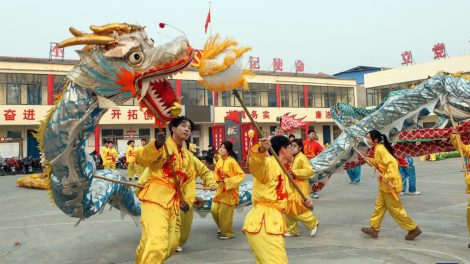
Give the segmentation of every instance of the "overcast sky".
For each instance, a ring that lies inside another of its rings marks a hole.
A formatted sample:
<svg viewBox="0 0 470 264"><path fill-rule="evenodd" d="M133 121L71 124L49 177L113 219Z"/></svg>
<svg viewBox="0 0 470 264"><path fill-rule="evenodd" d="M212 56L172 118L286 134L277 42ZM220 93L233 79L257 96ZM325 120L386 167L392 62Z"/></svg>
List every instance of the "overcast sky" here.
<svg viewBox="0 0 470 264"><path fill-rule="evenodd" d="M242 44L252 47L252 51L245 57L246 62L249 55L260 57L261 69L268 70L275 56L284 60L284 71L290 71L296 59L301 59L305 64L305 72L313 73L322 72L333 74L359 65L387 67L400 67L402 51L411 50L416 64L432 61L433 55L432 48L434 44L442 42L446 45L448 56L453 57L470 53L470 1L462 0L437 1L433 0L358 0L300 1L212 0L211 8L212 20L212 32L233 37ZM98 25L115 22L136 23L147 26L148 34L158 43L165 42L180 34L174 30L157 28L158 22L166 22L183 30L194 47L201 48L208 35L204 35L204 26L209 6L209 1L195 0L140 1L106 0L84 0L78 1L48 0L36 1L17 0L13 1L2 1L0 19L3 30L0 46L0 56L11 56L48 58L49 42L59 42L69 37L68 27L73 26L80 30L88 31L89 25ZM77 47L66 48L66 59L77 59L74 51Z"/></svg>

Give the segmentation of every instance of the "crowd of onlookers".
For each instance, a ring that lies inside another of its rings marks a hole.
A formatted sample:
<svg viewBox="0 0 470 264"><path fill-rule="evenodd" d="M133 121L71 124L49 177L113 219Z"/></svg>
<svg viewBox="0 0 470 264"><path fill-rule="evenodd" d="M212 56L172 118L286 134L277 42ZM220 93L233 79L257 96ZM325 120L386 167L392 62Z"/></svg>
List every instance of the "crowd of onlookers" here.
<svg viewBox="0 0 470 264"><path fill-rule="evenodd" d="M9 158L4 158L0 153L0 175L13 174L25 174L42 171L42 166L40 162L40 158L33 158L32 156L28 156L22 159L16 158L15 157Z"/></svg>

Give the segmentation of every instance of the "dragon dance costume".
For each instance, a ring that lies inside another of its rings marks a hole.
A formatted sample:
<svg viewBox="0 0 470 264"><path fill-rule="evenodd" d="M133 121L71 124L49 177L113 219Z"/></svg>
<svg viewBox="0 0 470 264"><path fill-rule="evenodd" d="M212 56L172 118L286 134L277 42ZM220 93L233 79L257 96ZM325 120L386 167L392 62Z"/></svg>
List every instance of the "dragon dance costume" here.
<svg viewBox="0 0 470 264"><path fill-rule="evenodd" d="M393 218L399 225L402 229L409 231L415 230L417 226L407 214L401 203L397 194L402 191L402 184L401 177L398 170L398 162L388 151L383 144L377 144L374 148L374 158L368 158L369 162L378 170L381 175L379 178L379 188L374 210L370 220L371 227L376 230L380 230L381 222L387 210Z"/></svg>
<svg viewBox="0 0 470 264"><path fill-rule="evenodd" d="M461 150L461 154L468 158L470 157L470 145L465 145L461 140L459 135L454 133L450 135L451 142L455 149L459 150L459 145ZM467 218L467 230L470 235L470 198L469 198L467 206L466 214ZM470 195L470 174L466 174L465 177L466 189L466 193Z"/></svg>
<svg viewBox="0 0 470 264"><path fill-rule="evenodd" d="M181 197L178 196L169 161L163 147L156 149L155 140L153 140L140 151L137 152L137 162L144 167L149 167L139 181L140 184L145 184L145 186L138 194L139 199L142 203L142 212L141 216L142 232L142 237L136 253L135 263L161 263L174 253L179 243L180 234L179 233L180 229L177 225L179 224ZM195 193L196 189L195 182L196 172L194 168L194 161L195 157L185 148L178 146L172 138L168 138L165 143L167 145L170 157L183 194L183 199L191 206L195 199Z"/></svg>
<svg viewBox="0 0 470 264"><path fill-rule="evenodd" d="M118 155L118 153L116 149L112 147L107 147L109 148L105 148L103 152L104 156L104 168L107 169L116 169L116 162Z"/></svg>
<svg viewBox="0 0 470 264"><path fill-rule="evenodd" d="M287 214L286 222L289 233L293 235L299 235L299 231L298 222L300 222L306 227L311 230L319 225L316 215L310 210L303 205L301 197L297 192L293 192L289 198L287 205L286 216ZM301 151L295 155L291 168L290 168L294 181L299 187L307 198L309 194L309 178L313 176L314 172L306 156Z"/></svg>
<svg viewBox="0 0 470 264"><path fill-rule="evenodd" d="M216 181L222 181L218 187L212 204L211 211L214 220L220 231L220 237L230 238L234 236L232 225L233 225L233 216L235 207L239 202L239 185L243 182L245 175L238 163L233 157L228 156L227 158L221 157L217 162L215 168L215 177Z"/></svg>
<svg viewBox="0 0 470 264"><path fill-rule="evenodd" d="M288 198L293 193L287 177L273 156L267 157L265 152L262 153L258 152L260 144L256 144L251 148L251 152L249 158L249 168L254 178L252 194L252 199L254 207L249 211L245 218L242 231L243 230L258 263L269 263L278 264L288 263L287 254L285 248L284 235L287 229L284 216L287 205Z"/></svg>
<svg viewBox="0 0 470 264"><path fill-rule="evenodd" d="M128 177L129 181L131 181L134 177L134 176L138 177L139 175L139 169L137 168L136 159L136 153L138 149L134 146L128 146L126 150L126 158Z"/></svg>

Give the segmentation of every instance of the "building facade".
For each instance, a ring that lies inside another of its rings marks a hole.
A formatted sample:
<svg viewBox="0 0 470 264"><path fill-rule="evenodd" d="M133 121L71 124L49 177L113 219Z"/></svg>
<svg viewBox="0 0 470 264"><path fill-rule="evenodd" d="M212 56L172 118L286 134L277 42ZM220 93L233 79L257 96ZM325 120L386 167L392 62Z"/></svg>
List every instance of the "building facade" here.
<svg viewBox="0 0 470 264"><path fill-rule="evenodd" d="M357 106L356 80L352 79L343 79L323 74L302 74L261 72L249 80L249 90L240 92L247 107L265 135L275 134L278 128L278 118L286 113L295 114L299 117L305 117L304 121L308 124L294 133L298 137L305 138L306 133L310 128L315 130L322 144L329 143L340 134L339 128L333 123L328 108L342 101ZM51 61L43 59L0 57L0 153L4 156L38 156L37 143L34 137L34 131L54 102L55 96L59 94L66 81L65 76L77 61ZM224 138L224 119L230 112L242 110L238 102L230 92L213 93L203 88L198 82L199 77L194 68L175 75L170 82L178 97L182 97L184 113L196 123L191 140L202 150L207 149L209 144L218 145ZM119 152L123 152L128 139L154 138L156 130L153 126L153 120L141 111L136 100L132 99L120 105L120 110L109 110L102 118L98 127L88 141L87 151L98 150L103 143L108 140L115 142ZM247 132L251 127L248 118L243 116L241 141L248 142ZM246 147L240 157L246 158Z"/></svg>

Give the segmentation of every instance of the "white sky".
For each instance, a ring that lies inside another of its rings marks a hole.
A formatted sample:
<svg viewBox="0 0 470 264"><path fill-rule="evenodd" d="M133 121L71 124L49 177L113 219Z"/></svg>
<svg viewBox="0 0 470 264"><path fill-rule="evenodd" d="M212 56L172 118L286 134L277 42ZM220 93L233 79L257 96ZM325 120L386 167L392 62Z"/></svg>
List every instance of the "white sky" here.
<svg viewBox="0 0 470 264"><path fill-rule="evenodd" d="M470 52L470 1L460 0L437 1L433 0L334 0L324 1L308 0L298 1L212 0L212 32L233 37L242 44L252 47L252 51L245 57L246 62L249 55L260 57L261 69L267 70L276 56L284 60L284 71L290 71L296 59L302 59L305 64L305 72L313 73L322 72L333 74L360 65L371 66L400 67L402 51L411 50L416 63L424 63L432 60L433 56L432 48L435 43L441 42L445 43L449 57L460 56ZM82 31L89 31L88 26L117 22L136 23L147 26L147 32L158 44L180 34L172 29L161 29L157 26L159 22L166 22L183 30L194 47L201 48L208 35L204 35L204 26L210 2L199 0L171 0L163 1L83 0L79 1L49 0L38 1L17 0L2 2L0 21L3 26L3 36L0 42L0 56L11 56L48 58L49 42L58 42L71 36L67 27L73 26ZM73 48L66 48L66 59L77 59Z"/></svg>

